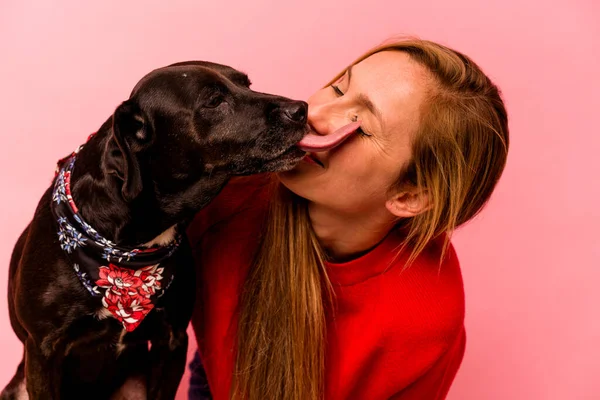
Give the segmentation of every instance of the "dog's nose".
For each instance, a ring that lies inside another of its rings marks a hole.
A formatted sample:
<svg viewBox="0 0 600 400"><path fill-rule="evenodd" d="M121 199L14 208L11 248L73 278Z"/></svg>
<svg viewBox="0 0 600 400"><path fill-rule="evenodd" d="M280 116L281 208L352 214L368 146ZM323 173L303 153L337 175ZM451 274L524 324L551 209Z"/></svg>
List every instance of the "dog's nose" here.
<svg viewBox="0 0 600 400"><path fill-rule="evenodd" d="M306 102L298 101L294 102L288 103L281 107L282 112L284 116L294 122L299 123L306 123L308 106Z"/></svg>

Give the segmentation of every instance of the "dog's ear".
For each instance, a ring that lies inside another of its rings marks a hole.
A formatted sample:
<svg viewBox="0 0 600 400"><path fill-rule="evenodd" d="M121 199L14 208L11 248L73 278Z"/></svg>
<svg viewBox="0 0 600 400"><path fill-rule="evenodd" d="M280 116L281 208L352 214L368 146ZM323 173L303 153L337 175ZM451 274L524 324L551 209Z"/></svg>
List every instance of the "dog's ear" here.
<svg viewBox="0 0 600 400"><path fill-rule="evenodd" d="M143 186L139 157L140 153L146 148L151 140L151 129L147 120L140 108L134 101L129 100L122 103L115 111L113 115L112 136L107 144L105 162L106 173L115 173L123 182L121 192L125 201L129 202L138 196L142 190Z"/></svg>

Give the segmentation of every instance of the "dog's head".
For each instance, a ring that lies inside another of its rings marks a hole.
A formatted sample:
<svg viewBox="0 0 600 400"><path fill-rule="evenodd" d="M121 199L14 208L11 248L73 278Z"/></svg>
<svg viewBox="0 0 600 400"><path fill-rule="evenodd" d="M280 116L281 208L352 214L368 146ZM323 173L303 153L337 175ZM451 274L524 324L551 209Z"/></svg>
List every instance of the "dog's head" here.
<svg viewBox="0 0 600 400"><path fill-rule="evenodd" d="M291 169L306 153L295 146L307 132L307 103L250 90L250 80L245 74L227 66L207 62L196 61L176 64L153 71L142 79L133 90L131 97L117 108L113 116L112 138L107 143L103 168L118 177L122 183L122 195L127 200L135 199L143 190L151 190L163 196L179 196L184 192L193 197L234 175L243 175Z"/></svg>

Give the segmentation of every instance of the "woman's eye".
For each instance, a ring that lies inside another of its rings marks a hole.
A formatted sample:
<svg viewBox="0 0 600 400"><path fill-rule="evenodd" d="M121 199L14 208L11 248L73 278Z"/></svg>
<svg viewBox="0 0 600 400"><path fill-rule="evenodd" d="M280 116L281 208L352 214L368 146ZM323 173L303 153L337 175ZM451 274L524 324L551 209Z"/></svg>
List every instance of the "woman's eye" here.
<svg viewBox="0 0 600 400"><path fill-rule="evenodd" d="M339 96L343 96L344 94L337 85L333 85L333 83L331 86L335 93Z"/></svg>
<svg viewBox="0 0 600 400"><path fill-rule="evenodd" d="M359 126L356 131L358 134L364 137L370 137L373 135L364 131L362 127ZM358 121L358 115L357 115L352 118L352 122L354 122Z"/></svg>
<svg viewBox="0 0 600 400"><path fill-rule="evenodd" d="M358 133L362 136L367 137L371 137L372 135L368 133L366 133L360 126L357 130L357 134Z"/></svg>

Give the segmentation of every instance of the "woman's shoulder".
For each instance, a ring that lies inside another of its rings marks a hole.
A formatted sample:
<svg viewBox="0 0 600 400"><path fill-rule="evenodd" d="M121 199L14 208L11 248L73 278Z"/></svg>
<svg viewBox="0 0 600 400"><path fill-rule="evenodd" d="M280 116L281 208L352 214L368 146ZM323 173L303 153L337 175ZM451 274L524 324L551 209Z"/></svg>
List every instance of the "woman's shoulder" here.
<svg viewBox="0 0 600 400"><path fill-rule="evenodd" d="M232 178L221 191L208 205L198 212L187 230L190 240L194 241L199 238L212 226L228 219L244 210L261 209L265 209L268 202L271 184L273 180L272 174L261 174L259 175L245 176Z"/></svg>
<svg viewBox="0 0 600 400"><path fill-rule="evenodd" d="M335 289L335 302L338 312L337 319L346 316L344 323L356 330L367 330L377 337L378 346L386 349L389 354L401 353L410 359L418 358L423 364L423 371L431 366L464 335L465 296L458 258L451 243L447 248L442 259L444 240L432 241L411 264L407 264L411 249L403 246L405 236L398 232L392 232L384 241L369 253L351 262L342 264L328 264L328 271Z"/></svg>
<svg viewBox="0 0 600 400"><path fill-rule="evenodd" d="M463 329L465 313L465 293L459 259L451 241L446 244L446 236L434 240L424 249L410 266L405 266L401 256L391 270L396 272L396 278L391 278L389 284L390 294L397 290L402 290L410 299L418 316L415 321L419 321L415 327L427 331L432 335L452 336L459 331Z"/></svg>

